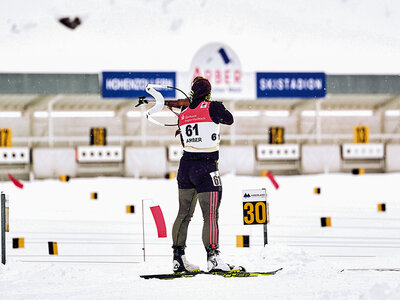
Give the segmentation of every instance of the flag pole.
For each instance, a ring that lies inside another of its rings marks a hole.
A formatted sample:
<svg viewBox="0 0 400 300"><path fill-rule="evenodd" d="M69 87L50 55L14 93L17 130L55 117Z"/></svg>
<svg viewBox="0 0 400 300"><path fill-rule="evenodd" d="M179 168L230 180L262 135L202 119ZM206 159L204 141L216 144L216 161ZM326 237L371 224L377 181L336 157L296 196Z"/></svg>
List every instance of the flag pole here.
<svg viewBox="0 0 400 300"><path fill-rule="evenodd" d="M143 249L142 247L143 253L143 257L145 263L145 237L144 220L144 199L142 199L142 224L143 240Z"/></svg>

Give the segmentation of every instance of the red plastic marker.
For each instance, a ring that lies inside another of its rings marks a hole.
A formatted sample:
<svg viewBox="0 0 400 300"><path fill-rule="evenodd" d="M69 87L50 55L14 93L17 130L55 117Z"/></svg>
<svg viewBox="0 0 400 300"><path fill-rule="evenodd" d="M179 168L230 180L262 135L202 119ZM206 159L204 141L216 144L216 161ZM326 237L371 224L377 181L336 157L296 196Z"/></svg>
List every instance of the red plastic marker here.
<svg viewBox="0 0 400 300"><path fill-rule="evenodd" d="M23 184L12 176L9 172L8 175L8 176L10 180L14 183L14 185L21 189L23 188Z"/></svg>
<svg viewBox="0 0 400 300"><path fill-rule="evenodd" d="M277 190L279 188L279 184L276 181L273 175L270 171L269 172L268 170L266 175L270 180Z"/></svg>
<svg viewBox="0 0 400 300"><path fill-rule="evenodd" d="M150 207L153 217L155 221L158 233L158 237L160 238L164 238L167 237L167 232L164 218L163 214L159 205L155 206Z"/></svg>

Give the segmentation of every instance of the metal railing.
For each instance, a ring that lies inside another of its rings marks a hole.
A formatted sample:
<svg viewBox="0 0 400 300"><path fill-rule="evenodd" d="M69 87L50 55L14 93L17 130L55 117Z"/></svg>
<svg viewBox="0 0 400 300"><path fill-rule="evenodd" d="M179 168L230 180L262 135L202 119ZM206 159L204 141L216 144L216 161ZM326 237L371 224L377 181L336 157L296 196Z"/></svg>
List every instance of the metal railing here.
<svg viewBox="0 0 400 300"><path fill-rule="evenodd" d="M34 147L38 145L45 147L69 146L72 147L79 145L89 145L89 136L52 136L50 142L48 136L29 136L27 137L13 137L13 146L20 146ZM139 145L143 146L156 144L161 145L175 144L179 142L179 139L166 135L137 135L133 136L107 136L107 140L108 144L125 146L131 144ZM353 142L353 134L285 134L285 142L301 144L336 144L346 142ZM249 135L245 134L224 134L220 143L225 145L246 144L250 145L268 141L268 134L253 134ZM389 133L384 133L380 134L370 134L370 141L382 143L400 143L400 133L393 134Z"/></svg>

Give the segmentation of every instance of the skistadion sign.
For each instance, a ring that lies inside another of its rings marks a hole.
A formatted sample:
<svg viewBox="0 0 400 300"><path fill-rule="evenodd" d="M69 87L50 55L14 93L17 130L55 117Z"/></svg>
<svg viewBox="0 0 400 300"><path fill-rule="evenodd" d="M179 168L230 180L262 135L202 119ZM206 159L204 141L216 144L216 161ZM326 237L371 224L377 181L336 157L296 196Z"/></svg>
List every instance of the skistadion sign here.
<svg viewBox="0 0 400 300"><path fill-rule="evenodd" d="M256 73L257 94L257 98L321 98L326 96L326 77L325 73L277 73Z"/></svg>
<svg viewBox="0 0 400 300"><path fill-rule="evenodd" d="M212 87L212 98L218 100L248 100L266 98L322 98L326 96L326 73L314 72L272 72L244 73L238 56L230 47L221 43L210 43L201 48L194 57L189 72L178 73L174 72L142 72L138 71L126 72L102 72L101 81L102 98L136 98L140 96L149 96L145 90L147 83L176 87L186 90L190 90L192 80L197 76L203 76L210 80ZM159 89L165 98L175 98L177 92L173 89Z"/></svg>
<svg viewBox="0 0 400 300"><path fill-rule="evenodd" d="M145 90L147 83L177 87L190 88L192 77L199 75L206 76L212 83L212 97L218 100L229 99L282 98L322 98L326 96L326 73L298 73L264 72L243 74L243 77L246 77L247 87L241 84L241 75L230 80L229 74L236 74L226 70L226 74L223 81L219 79L219 68L213 74L209 73L207 68L205 74L197 73L199 69L195 67L194 72L191 72L185 76L177 76L181 78L181 82L176 82L177 74L174 72L103 72L101 85L103 98L136 98L140 96L145 96L150 97ZM175 89L159 89L165 98L175 98L176 94ZM238 71L237 75L242 73Z"/></svg>
<svg viewBox="0 0 400 300"><path fill-rule="evenodd" d="M176 85L176 72L102 72L102 80L101 84L102 88L102 98L136 98L140 96L150 96L146 93L145 88L147 84L154 84L165 85L175 87ZM159 89L165 98L174 98L176 97L174 89Z"/></svg>

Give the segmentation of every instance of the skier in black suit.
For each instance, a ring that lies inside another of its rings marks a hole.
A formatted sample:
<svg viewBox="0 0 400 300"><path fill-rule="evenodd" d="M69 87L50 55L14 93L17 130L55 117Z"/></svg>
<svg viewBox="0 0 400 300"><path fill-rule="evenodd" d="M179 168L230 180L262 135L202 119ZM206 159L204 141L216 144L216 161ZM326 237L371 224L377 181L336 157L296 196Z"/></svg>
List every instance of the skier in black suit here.
<svg viewBox="0 0 400 300"><path fill-rule="evenodd" d="M207 252L207 263L209 271L214 270L230 271L229 265L223 262L218 249L219 243L218 212L222 194L222 185L218 170L220 131L220 124L232 125L234 120L232 115L221 102L211 101L211 84L206 78L198 76L192 82L190 105L180 113L178 122L182 142L184 149L180 163L177 177L179 192L179 211L172 230L173 244L173 272L195 271L200 268L188 262L185 255L186 242L188 226L192 217L198 200L202 209L203 221L202 241Z"/></svg>

